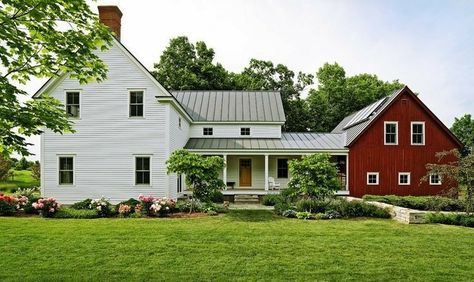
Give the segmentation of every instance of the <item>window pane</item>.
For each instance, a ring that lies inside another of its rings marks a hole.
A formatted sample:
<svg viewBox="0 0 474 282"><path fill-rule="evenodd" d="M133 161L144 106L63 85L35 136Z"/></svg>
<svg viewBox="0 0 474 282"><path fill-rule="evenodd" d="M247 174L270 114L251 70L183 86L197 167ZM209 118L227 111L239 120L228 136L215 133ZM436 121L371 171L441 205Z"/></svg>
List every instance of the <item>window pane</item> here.
<svg viewBox="0 0 474 282"><path fill-rule="evenodd" d="M286 159L278 159L278 163L277 168L278 166L277 173L277 177L280 178L288 178L288 160Z"/></svg>
<svg viewBox="0 0 474 282"><path fill-rule="evenodd" d="M60 165L60 170L73 170L73 158L71 157L62 157L59 159Z"/></svg>
<svg viewBox="0 0 474 282"><path fill-rule="evenodd" d="M143 105L137 105L136 108L137 106L136 116L142 117L143 115Z"/></svg>
<svg viewBox="0 0 474 282"><path fill-rule="evenodd" d="M73 184L73 171L60 171L59 173L60 179L59 183L62 184Z"/></svg>

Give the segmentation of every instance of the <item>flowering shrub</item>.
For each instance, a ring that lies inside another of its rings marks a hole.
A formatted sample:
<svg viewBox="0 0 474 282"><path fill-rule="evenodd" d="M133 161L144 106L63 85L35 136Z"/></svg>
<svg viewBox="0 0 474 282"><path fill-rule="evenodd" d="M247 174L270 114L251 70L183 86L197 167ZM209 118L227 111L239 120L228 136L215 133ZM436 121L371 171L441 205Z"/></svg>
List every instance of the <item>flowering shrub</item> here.
<svg viewBox="0 0 474 282"><path fill-rule="evenodd" d="M150 207L150 209L155 215L160 216L165 216L171 212L173 211L173 210L176 206L176 201L172 199L164 197L156 199Z"/></svg>
<svg viewBox="0 0 474 282"><path fill-rule="evenodd" d="M128 205L124 204L120 204L119 208L118 209L119 216L123 217L127 217L132 212L132 208Z"/></svg>
<svg viewBox="0 0 474 282"><path fill-rule="evenodd" d="M149 216L153 216L155 214L154 210L151 209L151 206L154 205L155 199L153 196L149 195L147 196L140 194L138 198L141 204L141 206L140 210L145 213Z"/></svg>
<svg viewBox="0 0 474 282"><path fill-rule="evenodd" d="M103 195L101 198L92 200L90 205L90 209L92 209L96 210L98 216L101 217L107 217L110 213L110 207L111 205L109 201Z"/></svg>
<svg viewBox="0 0 474 282"><path fill-rule="evenodd" d="M34 209L38 210L40 214L44 217L51 217L57 212L60 207L60 203L57 203L56 199L49 197L51 198L41 198L36 201L38 202L33 203L32 206Z"/></svg>
<svg viewBox="0 0 474 282"><path fill-rule="evenodd" d="M17 198L13 196L6 196L2 194L0 194L0 215L12 215L16 212L17 202Z"/></svg>

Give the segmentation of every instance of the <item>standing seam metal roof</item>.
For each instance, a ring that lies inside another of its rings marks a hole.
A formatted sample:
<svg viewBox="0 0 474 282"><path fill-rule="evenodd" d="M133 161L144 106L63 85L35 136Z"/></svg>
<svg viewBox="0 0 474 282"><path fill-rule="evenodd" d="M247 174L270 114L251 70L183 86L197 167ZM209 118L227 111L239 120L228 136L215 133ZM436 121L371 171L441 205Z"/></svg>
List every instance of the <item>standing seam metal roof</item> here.
<svg viewBox="0 0 474 282"><path fill-rule="evenodd" d="M172 94L194 121L219 122L285 122L285 116L281 97L279 91L191 91L184 90L180 91L171 91Z"/></svg>

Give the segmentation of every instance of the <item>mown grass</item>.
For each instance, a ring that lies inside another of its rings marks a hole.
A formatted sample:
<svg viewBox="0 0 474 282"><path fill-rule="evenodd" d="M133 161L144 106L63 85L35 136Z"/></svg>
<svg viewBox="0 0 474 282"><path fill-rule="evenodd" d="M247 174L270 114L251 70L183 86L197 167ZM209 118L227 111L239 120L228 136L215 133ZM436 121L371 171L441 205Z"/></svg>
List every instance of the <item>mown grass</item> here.
<svg viewBox="0 0 474 282"><path fill-rule="evenodd" d="M38 180L34 179L32 176L31 171L27 170L23 170L19 171L14 171L14 175L13 179L9 178L8 180L4 181L0 181L0 192L4 192L11 193L18 188L26 188L39 187L40 184Z"/></svg>
<svg viewBox="0 0 474 282"><path fill-rule="evenodd" d="M474 229L441 225L404 225L391 220L374 219L307 221L277 217L267 211L235 211L216 217L207 217L184 219L94 219L90 220L23 218L0 218L0 280L24 281L41 280L84 281L124 280L193 281L339 281L344 280L383 281L471 281L474 276L474 263L472 249L474 242Z"/></svg>

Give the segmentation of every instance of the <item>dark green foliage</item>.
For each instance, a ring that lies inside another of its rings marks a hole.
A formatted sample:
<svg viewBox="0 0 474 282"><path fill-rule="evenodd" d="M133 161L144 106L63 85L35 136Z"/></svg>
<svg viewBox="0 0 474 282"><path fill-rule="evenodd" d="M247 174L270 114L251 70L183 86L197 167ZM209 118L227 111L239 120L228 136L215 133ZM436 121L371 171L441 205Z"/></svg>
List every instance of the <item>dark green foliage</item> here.
<svg viewBox="0 0 474 282"><path fill-rule="evenodd" d="M474 120L469 113L459 118L455 118L455 121L452 126L451 130L463 144L464 146L461 151L461 156L466 156L473 151L474 145Z"/></svg>
<svg viewBox="0 0 474 282"><path fill-rule="evenodd" d="M37 210L34 208L33 208L32 204L38 201L41 197L39 195L35 196L33 195L28 197L28 201L24 207L23 208L25 213L28 214L38 214L38 210Z"/></svg>
<svg viewBox="0 0 474 282"><path fill-rule="evenodd" d="M264 196L263 196L262 200L262 204L268 206L273 206L280 202L283 202L284 200L284 199L281 195L275 194L268 194Z"/></svg>
<svg viewBox="0 0 474 282"><path fill-rule="evenodd" d="M469 227L474 227L474 215L458 214L440 213L430 213L426 215L425 216L425 222L430 223L438 223L452 225L457 225Z"/></svg>
<svg viewBox="0 0 474 282"><path fill-rule="evenodd" d="M322 200L306 199L302 199L296 202L296 210L299 211L308 211L314 213L324 213L327 209L331 201L329 200Z"/></svg>
<svg viewBox="0 0 474 282"><path fill-rule="evenodd" d="M390 218L390 214L388 210L377 207L361 201L348 201L342 198L335 198L337 199L319 200L314 200L302 199L296 203L296 211L301 212L306 212L327 214L336 212L342 217L350 218L355 217L365 217L386 218ZM335 213L333 218L336 218ZM330 215L327 216L330 218Z"/></svg>
<svg viewBox="0 0 474 282"><path fill-rule="evenodd" d="M28 170L30 167L30 163L25 159L27 158L23 157L17 162L15 169L18 170Z"/></svg>
<svg viewBox="0 0 474 282"><path fill-rule="evenodd" d="M292 218L296 218L297 212L297 211L289 209L290 210L285 210L281 215L285 217Z"/></svg>
<svg viewBox="0 0 474 282"><path fill-rule="evenodd" d="M366 195L362 198L366 201L375 201L390 204L397 206L420 210L445 211L464 211L465 207L465 203L461 200L444 197L434 196L404 196L388 195L384 196L370 195Z"/></svg>
<svg viewBox="0 0 474 282"><path fill-rule="evenodd" d="M120 206L121 204L130 206L131 210L131 213L133 213L135 212L135 208L137 204L140 204L140 201L133 198L131 198L129 199L121 202L116 205L115 204L115 209L117 213Z"/></svg>
<svg viewBox="0 0 474 282"><path fill-rule="evenodd" d="M11 172L10 171L12 162L6 157L1 154L0 155L0 181L7 180L9 177Z"/></svg>
<svg viewBox="0 0 474 282"><path fill-rule="evenodd" d="M92 199L85 199L85 200L78 202L77 202L72 205L71 206L72 209L83 210L89 210L91 209L91 205Z"/></svg>
<svg viewBox="0 0 474 282"><path fill-rule="evenodd" d="M71 218L72 219L89 219L98 218L98 216L97 212L93 210L81 209L66 208L62 208L57 211L53 217L56 218L67 219Z"/></svg>
<svg viewBox="0 0 474 282"><path fill-rule="evenodd" d="M286 201L281 201L283 202L279 202L274 205L274 212L279 215L282 215L285 211L290 210L296 210L296 207L292 204Z"/></svg>
<svg viewBox="0 0 474 282"><path fill-rule="evenodd" d="M224 196L222 192L220 191L215 191L211 194L210 198L212 203L223 203L224 201Z"/></svg>
<svg viewBox="0 0 474 282"><path fill-rule="evenodd" d="M16 212L16 207L15 203L10 202L2 200L0 200L0 216L10 216L15 214Z"/></svg>

